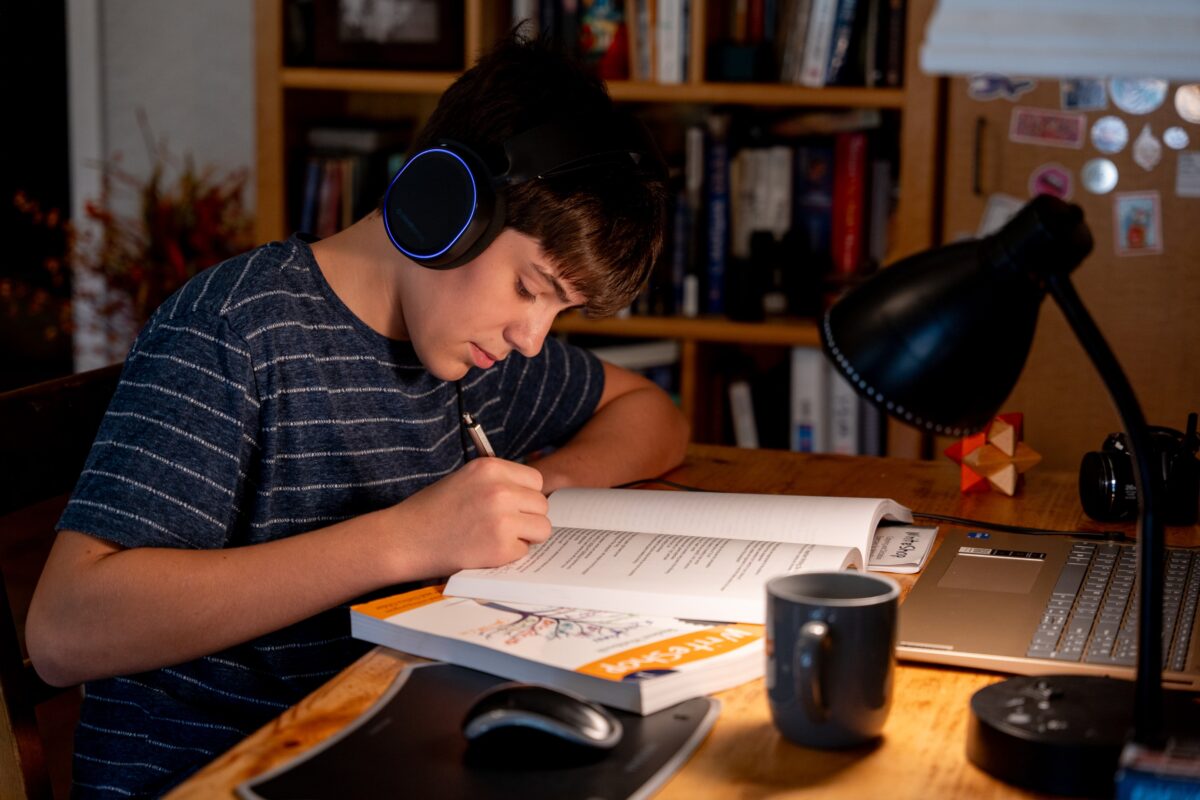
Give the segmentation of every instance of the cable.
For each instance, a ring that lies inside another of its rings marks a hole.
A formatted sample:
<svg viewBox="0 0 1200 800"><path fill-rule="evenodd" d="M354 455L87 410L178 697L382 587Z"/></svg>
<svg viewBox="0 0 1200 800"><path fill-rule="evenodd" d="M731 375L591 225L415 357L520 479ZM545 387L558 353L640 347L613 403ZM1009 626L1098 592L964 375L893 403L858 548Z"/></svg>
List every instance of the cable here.
<svg viewBox="0 0 1200 800"><path fill-rule="evenodd" d="M1124 542L1131 542L1136 541L1119 531L1094 531L1062 530L1035 528L984 521L958 517L913 511L914 518L930 519L970 527L975 527L1004 532L1040 535L1067 535L1085 539L1094 540Z"/></svg>

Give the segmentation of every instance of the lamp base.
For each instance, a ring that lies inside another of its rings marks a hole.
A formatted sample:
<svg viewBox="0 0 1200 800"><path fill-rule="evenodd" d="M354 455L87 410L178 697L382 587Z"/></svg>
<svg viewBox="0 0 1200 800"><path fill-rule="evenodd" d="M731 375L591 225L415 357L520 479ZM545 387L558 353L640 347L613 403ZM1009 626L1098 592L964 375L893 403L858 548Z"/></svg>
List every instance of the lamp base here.
<svg viewBox="0 0 1200 800"><path fill-rule="evenodd" d="M984 771L1005 782L1039 792L1073 796L1112 796L1119 755L1131 732L1133 721L1134 683L1111 678L1072 675L1016 676L979 690L972 696L967 746L968 759Z"/></svg>

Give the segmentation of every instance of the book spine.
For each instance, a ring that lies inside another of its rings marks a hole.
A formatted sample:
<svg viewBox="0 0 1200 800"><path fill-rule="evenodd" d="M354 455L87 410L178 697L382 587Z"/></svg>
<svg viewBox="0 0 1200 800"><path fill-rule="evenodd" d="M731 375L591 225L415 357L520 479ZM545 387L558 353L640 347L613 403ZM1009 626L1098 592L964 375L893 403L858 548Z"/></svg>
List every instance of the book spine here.
<svg viewBox="0 0 1200 800"><path fill-rule="evenodd" d="M668 84L678 84L683 82L684 78L683 62L684 58L683 46L684 42L684 0L657 0L656 43L656 78L659 83Z"/></svg>
<svg viewBox="0 0 1200 800"><path fill-rule="evenodd" d="M883 78L879 58L881 54L881 49L878 44L882 28L881 18L886 0L867 0L866 19L864 33L864 54L863 85L868 88L872 88L883 85Z"/></svg>
<svg viewBox="0 0 1200 800"><path fill-rule="evenodd" d="M829 56L837 10L838 0L813 0L810 12L800 79L800 83L810 87L819 88L825 85Z"/></svg>
<svg viewBox="0 0 1200 800"><path fill-rule="evenodd" d="M747 8L746 21L746 41L751 44L757 44L763 41L765 37L766 19L766 0L749 0Z"/></svg>
<svg viewBox="0 0 1200 800"><path fill-rule="evenodd" d="M832 235L831 254L835 271L839 274L848 277L858 274L862 257L866 159L866 135L862 132L847 132L838 134L835 138Z"/></svg>
<svg viewBox="0 0 1200 800"><path fill-rule="evenodd" d="M787 4L784 10L783 27L779 57L781 82L795 84L800 82L812 0L786 0Z"/></svg>
<svg viewBox="0 0 1200 800"><path fill-rule="evenodd" d="M337 232L338 211L340 192L340 168L336 159L328 158L322 160L321 179L321 185L319 191L315 234L321 238L325 238Z"/></svg>
<svg viewBox="0 0 1200 800"><path fill-rule="evenodd" d="M751 228L760 218L761 209L757 206L758 188L762 183L762 176L759 171L759 148L743 148L731 159L729 173L730 195L730 255L732 259L747 259L749 255L749 247Z"/></svg>
<svg viewBox="0 0 1200 800"><path fill-rule="evenodd" d="M887 5L883 15L884 30L879 38L883 48L883 54L880 60L883 71L883 86L898 87L903 85L903 74L906 4L906 0L885 0Z"/></svg>
<svg viewBox="0 0 1200 800"><path fill-rule="evenodd" d="M670 265L670 308L665 311L669 314L683 313L683 302L684 282L688 273L689 248L691 237L690 228L691 214L686 190L681 190L675 194L672 210Z"/></svg>
<svg viewBox="0 0 1200 800"><path fill-rule="evenodd" d="M738 380L730 383L728 389L730 409L733 426L735 443L737 447L748 448L759 448L759 442L750 384L744 380Z"/></svg>
<svg viewBox="0 0 1200 800"><path fill-rule="evenodd" d="M782 240L791 226L793 217L793 148L782 145L776 145L767 150L764 159L765 165L764 188L764 216L760 228L771 232L777 241Z"/></svg>
<svg viewBox="0 0 1200 800"><path fill-rule="evenodd" d="M625 0L625 24L629 31L629 80L645 80L649 71L649 59L643 62L642 51L647 44L646 37L648 33L646 26L646 20L641 16L648 0Z"/></svg>
<svg viewBox="0 0 1200 800"><path fill-rule="evenodd" d="M680 313L688 317L698 316L700 309L700 279L707 252L706 226L702 224L706 209L704 203L704 177L706 166L706 139L705 128L700 125L691 125L685 133L685 156L684 175L688 214L687 229L687 259L680 300Z"/></svg>
<svg viewBox="0 0 1200 800"><path fill-rule="evenodd" d="M829 371L830 411L830 439L829 444L831 452L846 455L859 455L860 438L859 419L859 406L860 400L855 390L833 364L826 363Z"/></svg>
<svg viewBox="0 0 1200 800"><path fill-rule="evenodd" d="M803 237L808 254L816 258L827 259L830 249L833 207L834 173L834 151L831 140L822 138L802 143L795 148L794 159L795 182L793 193L793 206L794 226L803 232Z"/></svg>
<svg viewBox="0 0 1200 800"><path fill-rule="evenodd" d="M825 85L836 85L842 80L846 70L847 62L852 56L851 48L856 28L859 0L838 0L836 16L831 35L829 58L826 70Z"/></svg>
<svg viewBox="0 0 1200 800"><path fill-rule="evenodd" d="M886 262L888 243L888 230L891 212L894 183L892 177L891 163L883 159L876 159L871 162L868 218L867 253L868 261L872 268L881 266Z"/></svg>
<svg viewBox="0 0 1200 800"><path fill-rule="evenodd" d="M886 419L884 413L872 403L860 397L859 402L859 444L858 451L860 455L875 456L882 456L886 454Z"/></svg>
<svg viewBox="0 0 1200 800"><path fill-rule="evenodd" d="M300 220L300 231L311 233L315 231L319 192L321 187L322 171L321 160L316 157L308 157L306 167L304 189Z"/></svg>
<svg viewBox="0 0 1200 800"><path fill-rule="evenodd" d="M724 284L730 237L729 222L729 153L728 130L730 121L728 115L711 115L708 121L708 137L706 153L707 215L707 248L705 298L704 310L709 313L719 314L724 312Z"/></svg>
<svg viewBox="0 0 1200 800"><path fill-rule="evenodd" d="M826 452L828 448L828 372L822 352L818 348L796 346L791 349L791 426L790 449L799 452Z"/></svg>

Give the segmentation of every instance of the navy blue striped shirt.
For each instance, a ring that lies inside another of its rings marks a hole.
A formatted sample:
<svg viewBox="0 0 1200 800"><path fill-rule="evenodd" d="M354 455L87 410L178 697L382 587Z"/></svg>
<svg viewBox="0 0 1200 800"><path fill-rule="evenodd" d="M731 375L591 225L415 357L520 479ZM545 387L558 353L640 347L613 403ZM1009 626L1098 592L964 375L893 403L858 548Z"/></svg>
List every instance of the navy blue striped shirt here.
<svg viewBox="0 0 1200 800"><path fill-rule="evenodd" d="M465 462L455 386L426 372L408 342L387 339L356 318L327 285L306 242L295 237L251 251L201 273L162 305L135 342L78 484L57 528L85 533L125 547L227 548L281 539L392 505L460 467ZM219 653L171 667L88 683L75 741L74 790L82 796L158 796L296 702L367 650L349 637L349 615L343 606ZM550 338L535 359L515 353L486 371L473 369L461 380L465 409L478 417L498 455L512 460L566 440L591 417L603 387L603 370L594 356Z"/></svg>

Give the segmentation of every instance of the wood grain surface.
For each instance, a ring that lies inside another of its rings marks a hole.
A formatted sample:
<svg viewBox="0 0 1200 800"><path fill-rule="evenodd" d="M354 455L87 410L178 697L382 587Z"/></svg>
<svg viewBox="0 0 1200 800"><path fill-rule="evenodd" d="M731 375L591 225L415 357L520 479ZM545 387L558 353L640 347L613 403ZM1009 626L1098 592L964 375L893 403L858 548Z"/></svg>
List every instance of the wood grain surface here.
<svg viewBox="0 0 1200 800"><path fill-rule="evenodd" d="M875 745L840 751L825 751L796 746L783 739L772 726L761 679L717 694L723 705L720 720L686 766L655 796L661 800L765 797L1012 798L1037 796L996 781L967 763L965 750L969 698L975 691L1003 677L995 674L901 663L897 669L893 703L882 739ZM1094 523L1079 508L1075 474L1034 470L1015 498L995 493L963 495L958 492L958 467L950 462L802 454L693 445L684 465L666 476L672 480L708 490L820 495L889 497L917 511L1057 529L1131 530L1132 526ZM237 784L286 761L338 731L374 702L409 662L421 661L384 648L376 648L293 708L199 772L169 796L175 799L232 797ZM1200 526L1169 529L1171 544L1200 546ZM895 575L907 591L918 576Z"/></svg>

